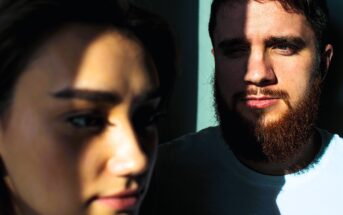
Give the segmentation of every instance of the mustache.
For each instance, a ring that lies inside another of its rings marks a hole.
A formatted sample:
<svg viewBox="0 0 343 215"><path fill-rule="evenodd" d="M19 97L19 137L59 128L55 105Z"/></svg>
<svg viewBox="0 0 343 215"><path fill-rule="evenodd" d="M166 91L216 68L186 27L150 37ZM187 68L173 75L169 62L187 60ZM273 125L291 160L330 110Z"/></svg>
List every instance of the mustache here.
<svg viewBox="0 0 343 215"><path fill-rule="evenodd" d="M282 90L275 90L264 88L255 88L253 89L246 89L248 90L238 92L233 95L234 99L237 100L244 99L248 96L257 95L262 95L274 97L285 100L289 100L289 95L286 91Z"/></svg>
<svg viewBox="0 0 343 215"><path fill-rule="evenodd" d="M284 100L287 105L288 106L290 107L289 99L290 97L288 93L286 91L282 90L276 90L265 88L253 88L251 89L246 89L248 90L238 92L233 95L233 100L234 104L237 104L237 102L243 100L247 98L245 97L252 96L261 95L273 97L278 98Z"/></svg>

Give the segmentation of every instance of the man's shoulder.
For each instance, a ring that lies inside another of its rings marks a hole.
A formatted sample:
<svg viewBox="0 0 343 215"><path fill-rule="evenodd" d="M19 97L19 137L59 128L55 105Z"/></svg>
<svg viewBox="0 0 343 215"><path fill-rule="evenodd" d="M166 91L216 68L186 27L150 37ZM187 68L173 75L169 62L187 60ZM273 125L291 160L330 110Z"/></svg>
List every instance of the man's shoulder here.
<svg viewBox="0 0 343 215"><path fill-rule="evenodd" d="M332 147L333 145L337 145L337 147L343 147L343 138L338 134L329 132L329 131L323 129L317 128L317 130L319 133L321 137L322 141L323 144L329 147Z"/></svg>
<svg viewBox="0 0 343 215"><path fill-rule="evenodd" d="M221 132L219 127L209 127L198 132L185 135L160 146L154 174L144 206L145 214L176 214L181 212L183 214L206 214L210 208L206 205L207 199L203 197L209 194L211 188L206 184L210 183L221 184L220 182L215 183L216 179L221 179L222 171L220 163L226 161L221 157L224 157L220 152L224 153L225 144L221 137ZM168 211L165 211L167 207Z"/></svg>
<svg viewBox="0 0 343 215"><path fill-rule="evenodd" d="M207 167L214 165L212 163L223 162L220 155L229 150L227 146L221 136L221 132L219 127L209 127L198 132L185 135L178 138L167 143L161 145L159 148L156 170L163 172L167 171L167 174L172 174L173 170L175 170L175 174L178 174L184 170L184 174L188 174L189 169L192 169L192 173L196 172L197 169L200 173Z"/></svg>
<svg viewBox="0 0 343 215"><path fill-rule="evenodd" d="M209 127L202 130L198 132L186 134L169 142L160 145L159 149L159 153L161 154L165 154L176 153L179 155L183 153L189 154L190 153L195 153L208 149L209 147L213 147L213 143L221 141L221 139L220 128L216 126L217 127Z"/></svg>
<svg viewBox="0 0 343 215"><path fill-rule="evenodd" d="M337 159L342 161L343 163L343 139L339 134L331 133L325 130L321 129L317 129L319 132L321 136L323 145L322 150L320 154L321 157L330 157L330 159Z"/></svg>

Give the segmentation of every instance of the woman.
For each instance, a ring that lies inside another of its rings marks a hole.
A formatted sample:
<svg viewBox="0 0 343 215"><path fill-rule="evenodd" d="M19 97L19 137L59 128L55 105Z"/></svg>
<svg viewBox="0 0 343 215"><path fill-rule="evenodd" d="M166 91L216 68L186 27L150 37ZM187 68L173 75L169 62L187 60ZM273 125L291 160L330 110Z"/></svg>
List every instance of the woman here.
<svg viewBox="0 0 343 215"><path fill-rule="evenodd" d="M124 2L105 0L92 1L44 0L9 0L0 4L0 123L1 191L0 214L31 215L77 215L136 214L147 187L156 153L157 134L155 124L156 117L164 105L170 91L174 71L172 41L168 30L163 22L157 21L155 16L131 6Z"/></svg>

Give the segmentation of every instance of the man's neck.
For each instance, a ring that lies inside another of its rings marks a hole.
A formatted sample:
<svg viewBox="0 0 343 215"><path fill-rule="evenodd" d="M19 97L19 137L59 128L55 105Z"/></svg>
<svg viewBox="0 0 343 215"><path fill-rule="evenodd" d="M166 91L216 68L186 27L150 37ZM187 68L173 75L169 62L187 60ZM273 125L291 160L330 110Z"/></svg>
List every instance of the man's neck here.
<svg viewBox="0 0 343 215"><path fill-rule="evenodd" d="M260 173L267 175L280 176L300 171L304 169L310 165L313 161L320 150L322 143L320 135L318 132L314 132L308 140L308 144L304 144L304 145L296 155L284 162L278 163L268 162L264 162L253 161L237 156L238 160L240 160L243 164L252 169Z"/></svg>

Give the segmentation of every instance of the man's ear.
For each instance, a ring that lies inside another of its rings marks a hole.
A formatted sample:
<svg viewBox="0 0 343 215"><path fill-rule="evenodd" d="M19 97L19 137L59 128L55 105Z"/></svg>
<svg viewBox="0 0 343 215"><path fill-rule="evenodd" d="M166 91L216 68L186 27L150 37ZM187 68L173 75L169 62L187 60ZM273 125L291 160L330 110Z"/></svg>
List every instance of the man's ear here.
<svg viewBox="0 0 343 215"><path fill-rule="evenodd" d="M324 80L326 76L330 66L333 54L333 46L331 44L327 44L323 53L322 56L321 62L322 66L321 71L322 69L322 80Z"/></svg>
<svg viewBox="0 0 343 215"><path fill-rule="evenodd" d="M214 57L214 49L212 47L211 52Z"/></svg>

